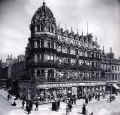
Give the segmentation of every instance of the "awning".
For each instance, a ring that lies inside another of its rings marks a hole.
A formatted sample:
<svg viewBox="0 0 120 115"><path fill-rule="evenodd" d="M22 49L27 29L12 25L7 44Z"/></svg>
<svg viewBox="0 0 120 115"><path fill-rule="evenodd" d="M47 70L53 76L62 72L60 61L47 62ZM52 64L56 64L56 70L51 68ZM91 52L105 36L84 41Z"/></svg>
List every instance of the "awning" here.
<svg viewBox="0 0 120 115"><path fill-rule="evenodd" d="M117 89L120 89L120 88L117 84L113 84L113 87Z"/></svg>

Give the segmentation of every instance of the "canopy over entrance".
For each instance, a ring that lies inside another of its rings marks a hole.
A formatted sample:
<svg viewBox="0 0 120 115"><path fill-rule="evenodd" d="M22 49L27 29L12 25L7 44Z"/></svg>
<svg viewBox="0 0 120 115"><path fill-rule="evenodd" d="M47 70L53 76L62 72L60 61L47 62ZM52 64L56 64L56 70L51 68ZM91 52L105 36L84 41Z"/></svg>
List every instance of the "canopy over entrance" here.
<svg viewBox="0 0 120 115"><path fill-rule="evenodd" d="M120 88L117 84L113 84L113 87L116 89L120 89Z"/></svg>

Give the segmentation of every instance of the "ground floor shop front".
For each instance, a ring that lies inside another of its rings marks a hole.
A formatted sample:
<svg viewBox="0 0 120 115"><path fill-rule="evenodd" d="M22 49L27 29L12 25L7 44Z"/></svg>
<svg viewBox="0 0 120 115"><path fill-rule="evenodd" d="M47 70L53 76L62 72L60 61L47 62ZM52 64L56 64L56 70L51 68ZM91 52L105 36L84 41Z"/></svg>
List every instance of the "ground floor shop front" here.
<svg viewBox="0 0 120 115"><path fill-rule="evenodd" d="M103 96L103 98L108 90L109 89L109 92L112 93L111 87L107 88L108 86L106 82L100 81L92 81L90 82L57 82L50 82L33 84L27 82L22 84L21 82L21 97L25 96L28 99L32 99L39 100L41 102L47 102L56 101L54 100L58 99L62 101L63 101L67 99L72 97L73 98L79 99L89 97L96 97Z"/></svg>
<svg viewBox="0 0 120 115"><path fill-rule="evenodd" d="M94 83L51 83L39 85L36 86L36 97L38 97L40 101L51 100L59 99L62 100L66 100L68 98L72 98L70 97L77 98L77 99L84 98L89 96L93 97L94 96L100 95L103 96L105 93L105 83L101 82L101 83L92 82Z"/></svg>

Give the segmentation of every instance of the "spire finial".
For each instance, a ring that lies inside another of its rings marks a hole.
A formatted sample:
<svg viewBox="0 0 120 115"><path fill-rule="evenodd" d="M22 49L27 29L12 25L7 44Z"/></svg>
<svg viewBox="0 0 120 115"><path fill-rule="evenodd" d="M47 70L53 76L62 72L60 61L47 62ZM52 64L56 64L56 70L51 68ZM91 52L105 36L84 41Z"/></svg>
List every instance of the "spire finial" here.
<svg viewBox="0 0 120 115"><path fill-rule="evenodd" d="M43 0L43 6L45 6L46 2L45 4L45 0Z"/></svg>
<svg viewBox="0 0 120 115"><path fill-rule="evenodd" d="M87 23L87 36L88 34L88 21Z"/></svg>
<svg viewBox="0 0 120 115"><path fill-rule="evenodd" d="M104 51L104 45L103 47L103 53Z"/></svg>
<svg viewBox="0 0 120 115"><path fill-rule="evenodd" d="M79 34L78 27L77 29L77 34Z"/></svg>
<svg viewBox="0 0 120 115"><path fill-rule="evenodd" d="M65 23L65 30L67 30L67 25Z"/></svg>
<svg viewBox="0 0 120 115"><path fill-rule="evenodd" d="M112 47L110 47L110 53L112 53Z"/></svg>
<svg viewBox="0 0 120 115"><path fill-rule="evenodd" d="M73 32L73 28L71 26L71 34Z"/></svg>
<svg viewBox="0 0 120 115"><path fill-rule="evenodd" d="M78 25L77 26L77 34L79 34Z"/></svg>
<svg viewBox="0 0 120 115"><path fill-rule="evenodd" d="M96 43L98 39L97 40L97 35L95 38Z"/></svg>
<svg viewBox="0 0 120 115"><path fill-rule="evenodd" d="M83 26L82 28L82 37L83 35Z"/></svg>

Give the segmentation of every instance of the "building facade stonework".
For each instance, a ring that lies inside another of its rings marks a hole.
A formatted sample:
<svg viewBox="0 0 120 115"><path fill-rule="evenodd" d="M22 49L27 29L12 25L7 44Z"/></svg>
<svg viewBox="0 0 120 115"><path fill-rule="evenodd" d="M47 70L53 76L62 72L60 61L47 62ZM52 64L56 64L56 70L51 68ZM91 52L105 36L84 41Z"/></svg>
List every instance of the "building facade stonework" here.
<svg viewBox="0 0 120 115"><path fill-rule="evenodd" d="M51 94L55 94L53 93L56 92L58 93L56 95L61 93L62 94L66 92L66 94L70 91L75 93L73 90L76 90L76 96L82 95L82 96L88 93L94 93L99 91L104 93L105 89L106 81L118 81L120 78L120 60L114 58L114 56L112 57L104 53L104 51L100 49L100 47L97 41L91 33L87 33L86 35L76 33L71 29L70 31L66 29L67 30L65 30L56 24L56 20L52 12L47 6L44 1L43 4L35 13L31 21L30 27L31 35L28 41L25 54L25 62L27 74L28 79L33 83L38 93L35 95L41 95L39 94L43 92L46 95L45 93L46 91Z"/></svg>

